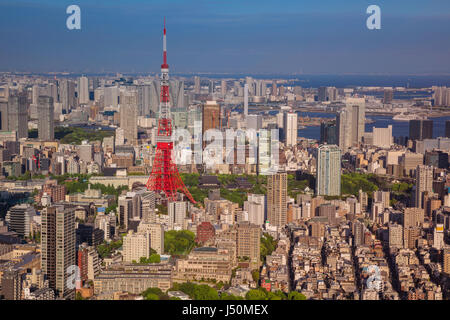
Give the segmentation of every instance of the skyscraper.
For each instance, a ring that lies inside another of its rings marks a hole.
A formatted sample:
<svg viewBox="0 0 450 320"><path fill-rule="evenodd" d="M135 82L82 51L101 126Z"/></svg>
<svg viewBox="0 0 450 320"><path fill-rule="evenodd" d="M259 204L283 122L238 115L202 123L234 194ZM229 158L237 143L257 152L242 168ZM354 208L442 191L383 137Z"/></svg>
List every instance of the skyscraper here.
<svg viewBox="0 0 450 320"><path fill-rule="evenodd" d="M323 86L318 88L318 101L324 102L322 101L327 101L327 87L326 87Z"/></svg>
<svg viewBox="0 0 450 320"><path fill-rule="evenodd" d="M23 138L28 138L28 126L27 97L25 93L20 93L15 95L10 96L8 102L8 123L9 131L16 131L18 139Z"/></svg>
<svg viewBox="0 0 450 320"><path fill-rule="evenodd" d="M244 86L244 115L245 117L248 116L248 94L249 88L247 82Z"/></svg>
<svg viewBox="0 0 450 320"><path fill-rule="evenodd" d="M203 105L202 120L202 129L203 135L207 130L212 129L219 129L221 128L220 105L215 102L217 101L208 101Z"/></svg>
<svg viewBox="0 0 450 320"><path fill-rule="evenodd" d="M417 140L432 139L433 137L433 120L426 120L423 119L419 120L410 120L409 123L409 139L412 140Z"/></svg>
<svg viewBox="0 0 450 320"><path fill-rule="evenodd" d="M316 186L316 195L340 196L341 192L341 152L339 148L335 145L322 145L318 148L317 163Z"/></svg>
<svg viewBox="0 0 450 320"><path fill-rule="evenodd" d="M78 79L78 96L79 104L87 104L89 101L89 81L87 77L83 76Z"/></svg>
<svg viewBox="0 0 450 320"><path fill-rule="evenodd" d="M200 92L201 87L200 84L200 77L196 76L194 78L194 93L199 94Z"/></svg>
<svg viewBox="0 0 450 320"><path fill-rule="evenodd" d="M120 96L120 126L124 131L124 137L128 144L136 144L138 136L137 135L137 91L133 90L123 92Z"/></svg>
<svg viewBox="0 0 450 320"><path fill-rule="evenodd" d="M350 108L352 114L348 128L352 128L351 141L352 145L358 145L361 141L365 131L365 98L347 98L346 102L347 108Z"/></svg>
<svg viewBox="0 0 450 320"><path fill-rule="evenodd" d="M182 229L185 218L186 218L187 202L181 201L170 201L168 204L169 226L170 229L174 229L176 226L181 228Z"/></svg>
<svg viewBox="0 0 450 320"><path fill-rule="evenodd" d="M284 226L287 222L287 173L283 172L267 176L267 218L270 224L276 226Z"/></svg>
<svg viewBox="0 0 450 320"><path fill-rule="evenodd" d="M43 208L41 213L42 217L41 232L41 264L42 272L47 275L49 282L49 287L55 290L60 298L75 298L75 293L74 288L68 287L68 278L70 275L68 271L69 266L76 265L76 260L75 245L76 241L75 226L75 217L74 208L65 208L62 206L52 206Z"/></svg>
<svg viewBox="0 0 450 320"><path fill-rule="evenodd" d="M295 146L297 143L298 130L297 121L297 113L290 112L284 114L284 126L283 124L285 141L286 146Z"/></svg>
<svg viewBox="0 0 450 320"><path fill-rule="evenodd" d="M7 131L9 130L8 123L8 103L4 101L0 101L0 131Z"/></svg>
<svg viewBox="0 0 450 320"><path fill-rule="evenodd" d="M272 95L274 96L278 96L277 84L275 80L273 80L272 85Z"/></svg>
<svg viewBox="0 0 450 320"><path fill-rule="evenodd" d="M432 193L433 191L433 167L429 166L422 165L418 165L416 171L416 187L414 199L415 207L420 208L424 208L423 197L425 192Z"/></svg>
<svg viewBox="0 0 450 320"><path fill-rule="evenodd" d="M446 275L450 275L450 247L445 247L443 251L443 260L442 266L443 271Z"/></svg>
<svg viewBox="0 0 450 320"><path fill-rule="evenodd" d="M59 86L59 101L62 105L62 109L63 113L68 113L69 110L76 107L75 92L75 83L69 80L65 79L64 79L60 81ZM105 97L106 99L106 95L105 93Z"/></svg>
<svg viewBox="0 0 450 320"><path fill-rule="evenodd" d="M54 111L53 98L46 96L39 96L38 101L38 135L39 139L45 141L49 141L54 140Z"/></svg>
<svg viewBox="0 0 450 320"><path fill-rule="evenodd" d="M221 80L221 94L224 98L227 92L227 84L226 80Z"/></svg>
<svg viewBox="0 0 450 320"><path fill-rule="evenodd" d="M347 98L345 108L338 113L336 122L337 124L338 140L339 146L342 150L346 150L353 146L357 146L362 140L364 134L365 128L365 98Z"/></svg>
<svg viewBox="0 0 450 320"><path fill-rule="evenodd" d="M450 138L450 120L446 120L445 125L445 137Z"/></svg>
<svg viewBox="0 0 450 320"><path fill-rule="evenodd" d="M321 123L320 132L320 143L323 144L338 144L336 122L334 121L332 122L323 122Z"/></svg>

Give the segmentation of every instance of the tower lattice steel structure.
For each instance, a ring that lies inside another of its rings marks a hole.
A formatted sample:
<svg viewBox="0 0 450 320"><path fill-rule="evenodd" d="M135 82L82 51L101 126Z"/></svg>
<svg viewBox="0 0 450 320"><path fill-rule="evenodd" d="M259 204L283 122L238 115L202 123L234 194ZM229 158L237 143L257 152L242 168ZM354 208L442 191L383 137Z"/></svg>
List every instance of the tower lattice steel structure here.
<svg viewBox="0 0 450 320"><path fill-rule="evenodd" d="M169 89L169 67L167 63L166 34L165 19L164 22L163 45L163 63L161 66L160 88L161 86L158 124L157 139L157 146L151 174L146 185L148 190L160 192L164 192L169 201L177 201L177 191L184 193L192 203L196 203L192 196L181 179L176 165L172 159L173 142L172 139L172 122L170 112Z"/></svg>

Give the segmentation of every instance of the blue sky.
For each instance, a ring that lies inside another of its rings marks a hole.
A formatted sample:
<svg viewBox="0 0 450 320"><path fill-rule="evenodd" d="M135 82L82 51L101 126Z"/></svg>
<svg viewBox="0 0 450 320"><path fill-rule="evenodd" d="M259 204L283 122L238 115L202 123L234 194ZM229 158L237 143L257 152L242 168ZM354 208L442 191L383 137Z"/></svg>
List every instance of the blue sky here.
<svg viewBox="0 0 450 320"><path fill-rule="evenodd" d="M44 72L48 71L99 72L157 72L161 63L161 33L163 17L167 19L169 65L172 72L279 73L335 74L357 73L366 74L450 74L450 1L446 0L370 0L295 0L291 1L245 0L127 0L70 0L0 0L0 70ZM371 3L381 7L382 30L367 30L366 25L366 9ZM72 4L80 5L82 29L69 31L66 27L66 7Z"/></svg>

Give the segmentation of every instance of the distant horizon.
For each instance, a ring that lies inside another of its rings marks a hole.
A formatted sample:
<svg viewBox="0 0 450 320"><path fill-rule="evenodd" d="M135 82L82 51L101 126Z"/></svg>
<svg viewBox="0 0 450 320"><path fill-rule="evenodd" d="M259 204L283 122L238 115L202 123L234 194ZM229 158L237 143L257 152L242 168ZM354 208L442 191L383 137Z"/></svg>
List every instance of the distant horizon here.
<svg viewBox="0 0 450 320"><path fill-rule="evenodd" d="M315 72L307 73L290 73L256 72L212 72L206 71L200 72L180 72L172 71L169 64L170 75L190 75L194 76L199 75L232 75L255 76L265 75L270 76L348 76L398 76L429 77L450 76L450 72L440 73L376 73L372 72L364 73L356 73L358 72L350 73L313 73ZM0 74L6 74L4 73L15 74L48 75L64 75L68 74L75 75L110 75L114 74L131 75L159 74L161 71L140 71L142 72L134 71L93 71L89 72L75 71L20 71L0 70Z"/></svg>
<svg viewBox="0 0 450 320"><path fill-rule="evenodd" d="M413 89L429 88L433 86L445 86L450 87L450 76L446 75L431 75L389 74L286 74L256 73L190 73L174 72L170 71L171 78L185 78L190 79L197 76L218 81L224 79L243 79L247 76L257 79L264 80L278 80L289 81L290 85L297 85L306 88L317 88L321 86L332 86L340 88L351 87L405 87ZM139 73L113 72L96 73L70 72L0 72L0 74L8 74L20 76L40 77L52 79L53 78L77 78L81 76L85 76L92 78L100 78L104 77L113 78L117 78L117 73L126 78L158 77L160 72L143 72Z"/></svg>

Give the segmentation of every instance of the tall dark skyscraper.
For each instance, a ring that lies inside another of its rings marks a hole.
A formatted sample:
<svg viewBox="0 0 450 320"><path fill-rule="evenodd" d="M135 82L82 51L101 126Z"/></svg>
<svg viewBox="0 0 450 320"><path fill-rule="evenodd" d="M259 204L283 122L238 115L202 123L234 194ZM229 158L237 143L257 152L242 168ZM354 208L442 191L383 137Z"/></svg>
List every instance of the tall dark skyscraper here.
<svg viewBox="0 0 450 320"><path fill-rule="evenodd" d="M27 108L28 110L27 98L26 93L21 93L10 96L8 102L8 123L9 131L16 131L17 137L19 139L28 137L28 115Z"/></svg>
<svg viewBox="0 0 450 320"><path fill-rule="evenodd" d="M57 295L61 298L74 298L75 294L74 289L67 287L67 280L69 276L68 272L68 267L76 264L75 249L76 236L75 233L75 214L73 209L65 208L62 206L47 207L42 210L41 239L41 264L42 272L47 275L49 283L49 287L56 290Z"/></svg>
<svg viewBox="0 0 450 320"><path fill-rule="evenodd" d="M319 87L318 90L318 101L327 101L327 87Z"/></svg>
<svg viewBox="0 0 450 320"><path fill-rule="evenodd" d="M46 141L50 141L54 139L54 106L53 102L54 102L52 97L44 96L39 96L38 101L38 136L40 140Z"/></svg>
<svg viewBox="0 0 450 320"><path fill-rule="evenodd" d="M0 131L8 131L8 103L6 102L0 102Z"/></svg>
<svg viewBox="0 0 450 320"><path fill-rule="evenodd" d="M323 144L333 144L338 145L336 121L332 121L334 122L323 122L321 123L320 132L320 143Z"/></svg>
<svg viewBox="0 0 450 320"><path fill-rule="evenodd" d="M445 123L445 136L448 138L450 138L450 120L447 120Z"/></svg>
<svg viewBox="0 0 450 320"><path fill-rule="evenodd" d="M431 120L410 120L409 123L409 139L412 140L417 140L432 139L433 135L433 121Z"/></svg>

